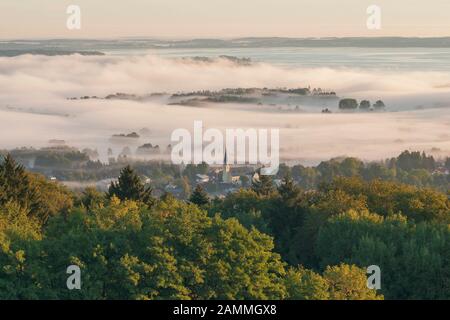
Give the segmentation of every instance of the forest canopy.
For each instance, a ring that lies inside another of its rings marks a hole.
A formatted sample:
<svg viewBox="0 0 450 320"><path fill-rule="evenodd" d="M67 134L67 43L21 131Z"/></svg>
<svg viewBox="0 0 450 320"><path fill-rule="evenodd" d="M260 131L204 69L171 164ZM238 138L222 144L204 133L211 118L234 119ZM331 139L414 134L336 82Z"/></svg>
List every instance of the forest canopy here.
<svg viewBox="0 0 450 320"><path fill-rule="evenodd" d="M177 199L168 192L157 198L130 165L123 169L118 180L107 193L91 188L75 194L59 184L27 171L8 155L0 163L0 299L293 299L308 300L446 299L450 298L450 206L448 195L435 189L418 187L393 181L341 176L322 183L314 189L304 189L296 183L290 172L286 173L280 185L276 185L271 177L262 178L251 185L220 198L210 197L200 185L195 188L188 200ZM378 265L383 273L381 290L367 288L367 266ZM71 265L81 268L82 290L68 290L66 268Z"/></svg>

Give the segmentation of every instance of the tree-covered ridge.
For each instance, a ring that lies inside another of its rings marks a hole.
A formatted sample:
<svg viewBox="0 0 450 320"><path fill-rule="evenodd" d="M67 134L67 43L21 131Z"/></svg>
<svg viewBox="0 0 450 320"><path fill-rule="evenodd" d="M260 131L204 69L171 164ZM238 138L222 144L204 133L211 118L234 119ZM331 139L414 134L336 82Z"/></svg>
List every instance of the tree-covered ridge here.
<svg viewBox="0 0 450 320"><path fill-rule="evenodd" d="M180 166L162 161L127 158L127 162L115 160L105 163L98 160L97 150L90 150L76 151L71 148L55 149L22 149L12 150L11 154L15 160L25 165L28 170L48 176L55 177L58 181L81 183L103 182L116 178L127 164L132 164L134 170L141 176L148 177L152 182L152 186L155 191L168 191L168 185L178 189L181 197L188 199L197 182L197 175L209 175L210 181L203 186L210 193L216 193L226 194L226 188L222 188L217 182L214 172L216 168L210 167L206 164ZM286 174L290 174L298 186L307 189L316 189L321 183L330 182L337 177L358 177L366 181L370 181L374 179L404 183L420 187L431 187L446 192L450 185L450 158L435 158L422 152L412 151L404 151L399 156L382 161L372 162L364 162L356 158L349 157L337 158L322 162L315 166L306 166L299 164L291 165L281 164L277 179L282 179ZM248 187L255 167L232 167L232 176L239 176L242 187ZM5 157L8 152L0 151Z"/></svg>
<svg viewBox="0 0 450 320"><path fill-rule="evenodd" d="M4 159L0 164L0 207L11 203L19 206L31 216L44 223L52 216L59 214L65 214L73 205L72 193L67 189L59 185L48 182L43 176L27 172L22 165L18 165L12 157L8 155Z"/></svg>
<svg viewBox="0 0 450 320"><path fill-rule="evenodd" d="M0 264L0 299L379 299L385 298L450 299L450 231L449 227L450 205L447 195L435 190L376 179L367 181L358 177L335 178L314 189L303 189L287 171L278 188L270 176L255 180L249 188L230 193L225 198L210 198L201 185L196 187L187 201L177 199L168 193L156 198L131 167L126 167L106 194L90 187L80 194L72 193L59 185L27 172L9 156L0 163ZM66 286L66 268L73 263L82 269L82 290L68 290ZM382 269L382 287L380 291L369 290L366 285L366 267L377 264Z"/></svg>
<svg viewBox="0 0 450 320"><path fill-rule="evenodd" d="M365 163L359 159L350 157L344 158L339 158L321 162L318 166L312 167L306 167L302 165L297 165L290 167L284 165L280 168L279 177L282 178L289 171L296 182L304 188L314 189L324 182L328 183L337 177L357 177L368 182L377 179L402 183L412 185L419 187L430 187L438 189L442 191L447 191L450 187L450 158L447 158L442 161L438 161L432 156L427 155L423 152L413 151L404 151L397 157L382 161Z"/></svg>
<svg viewBox="0 0 450 320"><path fill-rule="evenodd" d="M216 207L211 210L221 212L228 217L236 217L247 227L255 226L274 237L276 251L292 266L301 265L323 273L327 266L342 263L353 264L363 267L376 264L381 267L384 277L381 293L388 299L450 299L449 275L450 265L450 231L449 227L450 211L450 203L448 195L432 189L421 188L387 181L375 180L368 182L358 178L337 178L330 183L324 183L316 190L300 190L288 175L279 187L277 192L262 196L251 190L244 190L231 194L221 201L216 201Z"/></svg>

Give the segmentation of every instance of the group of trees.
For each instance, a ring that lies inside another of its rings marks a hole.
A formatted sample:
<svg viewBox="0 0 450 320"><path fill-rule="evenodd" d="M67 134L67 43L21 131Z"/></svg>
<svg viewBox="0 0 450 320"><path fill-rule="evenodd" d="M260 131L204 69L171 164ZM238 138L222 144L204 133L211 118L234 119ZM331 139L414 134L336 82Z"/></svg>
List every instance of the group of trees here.
<svg viewBox="0 0 450 320"><path fill-rule="evenodd" d="M350 211L344 214L333 217L319 232L316 245L317 254L320 258L320 264L324 266L341 262L359 265L370 263L377 265L383 270L383 292L387 299L450 299L450 231L447 223L424 222L419 224L401 215L394 215L385 217L365 211Z"/></svg>
<svg viewBox="0 0 450 320"><path fill-rule="evenodd" d="M408 184L420 187L431 187L443 191L447 191L450 181L450 176L436 171L439 167L450 171L450 158L440 163L431 156L427 155L423 152L416 152L404 151L398 157L389 159L385 161L366 163L356 158L340 158L321 162L318 166L312 167L305 167L301 165L296 165L292 167L281 165L277 178L283 178L287 173L291 175L298 185L306 189L315 189L322 183L328 183L337 177L358 177L366 181L377 179Z"/></svg>
<svg viewBox="0 0 450 320"><path fill-rule="evenodd" d="M413 298L420 299L450 299L450 230L448 226L450 222L450 203L447 195L436 190L416 187L387 181L375 180L367 182L359 178L335 178L331 183L324 183L316 190L305 191L297 187L288 175L279 187L267 186L273 190L264 194L258 193L253 190L243 190L229 195L223 200L215 202L212 212L222 212L223 216L236 218L248 228L255 227L272 236L275 242L275 249L290 266L302 265L316 272L324 272L328 266L343 263L358 266L362 268L372 265L380 266L384 278L381 292L386 298L393 299Z"/></svg>
<svg viewBox="0 0 450 320"><path fill-rule="evenodd" d="M301 165L289 166L281 164L277 178L282 179L287 173L291 174L297 184L305 189L316 189L320 183L332 181L335 177L342 176L350 177L357 176L367 181L378 178L383 180L394 181L424 187L432 187L445 192L450 182L450 176L441 172L445 169L450 171L450 158L444 159L435 159L423 152L405 151L395 158L374 162L366 163L356 158L337 158L322 162L316 166L305 167ZM105 164L99 161L86 160L77 153L70 151L58 153L58 165L52 162L33 167L34 172L55 176L58 180L67 181L98 181L119 176L124 164L118 163ZM150 177L154 190L165 190L169 184L176 187L183 199L188 199L198 179L197 174L212 176L212 169L205 163L194 165L179 166L159 161L133 161L133 169L141 176ZM51 158L55 156L53 151L19 149L12 152L13 157L26 165L33 156ZM254 169L250 167L233 168L233 175L240 175L242 186L246 188L250 186L249 176ZM209 193L223 193L224 189L217 183L218 179L212 179L204 187Z"/></svg>
<svg viewBox="0 0 450 320"><path fill-rule="evenodd" d="M376 179L367 180L352 175L354 166L344 167L348 174L320 183L315 189L303 189L290 174L296 171L285 170L281 185L275 186L272 177L262 176L248 188L229 193L225 198L211 198L201 184L197 185L186 202L167 193L157 199L141 180L137 171L128 166L122 169L118 181L112 184L106 194L90 187L80 194L74 194L59 185L27 172L10 157L0 160L0 299L384 299L450 299L450 203L447 195L436 190ZM379 265L382 272L382 288L378 291L367 288L366 268L371 265ZM82 290L68 290L66 269L69 265L80 266L82 274ZM421 156L419 161L410 161L408 157L395 160L402 166L408 164L430 166L431 160Z"/></svg>
<svg viewBox="0 0 450 320"><path fill-rule="evenodd" d="M380 110L385 108L385 105L383 101L379 100L378 100L372 105L371 106L371 102L367 100L362 100L358 105L358 101L356 99L348 98L344 98L346 99L341 99L339 102L339 109L344 110L355 110L359 108L362 111L367 111L372 109L376 110Z"/></svg>
<svg viewBox="0 0 450 320"><path fill-rule="evenodd" d="M12 205L16 205L26 210L27 215L32 215L42 223L44 223L52 216L66 213L73 207L73 200L70 192L66 189L56 184L47 182L45 178L39 175L32 174L26 171L23 166L17 164L12 157L7 155L0 164L0 206Z"/></svg>
<svg viewBox="0 0 450 320"><path fill-rule="evenodd" d="M15 149L8 152L0 149L0 157L10 154L15 160L25 165L29 166L29 170L48 176L53 176L62 181L70 181L87 182L104 180L119 176L125 164L117 162L105 163L98 160L98 154L97 150L85 149L81 151L68 147L60 147L58 148L44 148L40 149L26 148ZM160 161L152 160L141 161L137 160L133 162L133 168L141 175L152 177L155 188L164 186L179 179L181 171L179 166Z"/></svg>
<svg viewBox="0 0 450 320"><path fill-rule="evenodd" d="M44 221L27 203L22 203L11 198L0 206L0 299L380 299L384 297L366 287L365 270L354 265L340 264L328 267L321 273L294 266L288 266L274 250L273 239L255 228L246 228L235 218L223 218L218 214L212 215L200 205L211 206L210 200L199 186L195 191L190 202L181 201L168 194L155 200L134 171L127 166L107 194L89 189L75 199L75 205L69 212L57 214ZM3 190L21 182L28 174L9 157L2 164L2 196L6 195ZM70 291L66 286L66 270L69 265L78 265L82 271L82 289ZM8 180L4 178L5 172L3 168L8 168ZM31 186L22 186L25 195Z"/></svg>

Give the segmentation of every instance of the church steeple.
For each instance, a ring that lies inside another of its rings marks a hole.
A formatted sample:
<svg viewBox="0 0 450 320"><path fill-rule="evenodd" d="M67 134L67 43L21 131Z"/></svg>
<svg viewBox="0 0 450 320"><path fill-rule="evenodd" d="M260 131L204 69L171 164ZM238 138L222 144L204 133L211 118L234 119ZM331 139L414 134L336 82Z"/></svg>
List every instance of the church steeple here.
<svg viewBox="0 0 450 320"><path fill-rule="evenodd" d="M225 183L231 183L232 179L230 172L230 166L228 163L228 161L227 150L225 149L224 159L222 175L222 182Z"/></svg>

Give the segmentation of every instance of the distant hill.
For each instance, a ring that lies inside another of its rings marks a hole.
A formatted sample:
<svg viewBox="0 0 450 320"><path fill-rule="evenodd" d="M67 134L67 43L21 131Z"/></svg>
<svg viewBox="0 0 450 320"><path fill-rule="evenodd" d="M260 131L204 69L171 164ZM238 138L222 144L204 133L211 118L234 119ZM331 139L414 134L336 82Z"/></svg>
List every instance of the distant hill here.
<svg viewBox="0 0 450 320"><path fill-rule="evenodd" d="M95 51L77 51L55 50L42 50L38 49L30 50L23 49L25 50L4 50L0 49L0 57L13 57L27 54L36 55L54 56L78 54L88 56L97 56L104 55L104 53Z"/></svg>
<svg viewBox="0 0 450 320"><path fill-rule="evenodd" d="M271 47L375 47L381 48L384 47L395 48L418 47L441 48L446 48L450 47L450 37L434 38L413 38L391 37L369 38L360 38L356 37L352 38L284 38L272 37L270 38L241 38L229 40L203 39L197 39L185 41L173 41L165 43L162 47L179 48L246 48Z"/></svg>
<svg viewBox="0 0 450 320"><path fill-rule="evenodd" d="M273 37L249 37L224 40L225 39L201 39L179 40L171 40L144 38L130 38L107 40L77 39L29 40L0 41L0 54L3 56L10 56L27 53L52 55L69 54L77 53L86 55L89 54L102 54L101 52L120 49L156 49L211 48L247 48L276 47L350 47L373 48L410 48L414 47L435 48L450 48L450 37L418 38L420 37L356 37L336 38L332 37L326 38L295 38Z"/></svg>

